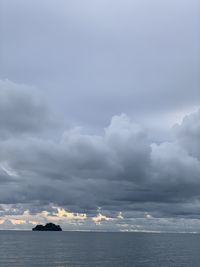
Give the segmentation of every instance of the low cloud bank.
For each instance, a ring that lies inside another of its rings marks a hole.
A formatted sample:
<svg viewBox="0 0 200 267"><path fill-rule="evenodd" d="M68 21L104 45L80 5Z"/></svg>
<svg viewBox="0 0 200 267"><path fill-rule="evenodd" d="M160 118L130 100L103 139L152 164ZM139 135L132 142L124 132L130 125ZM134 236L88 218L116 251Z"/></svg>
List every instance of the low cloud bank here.
<svg viewBox="0 0 200 267"><path fill-rule="evenodd" d="M17 207L18 215L28 209L31 214L37 214L45 210L52 212L50 203L79 214L84 214L97 220L101 217L108 224L113 222L111 218L116 218L121 211L126 219L141 217L151 220L146 213L153 218L178 218L194 220L199 219L200 173L200 111L185 117L180 125L175 125L172 130L174 137L161 143L151 143L148 137L148 132L125 114L113 116L110 123L104 130L102 135L86 135L80 127L67 129L58 140L49 134L49 130L52 126L49 111L43 102L35 102L32 90L27 90L16 87L9 81L1 82L0 103L0 203ZM2 206L0 215L2 223L8 212ZM100 206L102 214L97 212Z"/></svg>

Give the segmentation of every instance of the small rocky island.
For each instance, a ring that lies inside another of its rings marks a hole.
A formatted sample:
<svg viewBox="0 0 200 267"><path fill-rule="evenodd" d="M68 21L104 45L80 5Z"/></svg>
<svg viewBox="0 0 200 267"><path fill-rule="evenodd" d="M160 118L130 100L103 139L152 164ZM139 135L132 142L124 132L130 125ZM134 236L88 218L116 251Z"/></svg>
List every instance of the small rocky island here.
<svg viewBox="0 0 200 267"><path fill-rule="evenodd" d="M62 227L61 229L60 225L56 225L52 223L47 223L45 226L41 225L36 225L33 229L32 227L32 231L62 231Z"/></svg>

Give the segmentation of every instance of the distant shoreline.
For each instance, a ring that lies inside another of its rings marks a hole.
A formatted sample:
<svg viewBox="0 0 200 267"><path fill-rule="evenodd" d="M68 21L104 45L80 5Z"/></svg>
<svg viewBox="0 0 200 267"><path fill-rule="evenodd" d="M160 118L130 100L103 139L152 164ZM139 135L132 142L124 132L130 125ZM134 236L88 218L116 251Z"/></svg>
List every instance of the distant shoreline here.
<svg viewBox="0 0 200 267"><path fill-rule="evenodd" d="M13 232L48 232L48 233L53 232L60 232L77 233L106 233L110 234L114 233L125 234L181 234L200 234L200 232L171 232L147 231L108 231L84 230L71 230L53 231L33 231L30 229L0 229L0 232L4 232L8 231Z"/></svg>

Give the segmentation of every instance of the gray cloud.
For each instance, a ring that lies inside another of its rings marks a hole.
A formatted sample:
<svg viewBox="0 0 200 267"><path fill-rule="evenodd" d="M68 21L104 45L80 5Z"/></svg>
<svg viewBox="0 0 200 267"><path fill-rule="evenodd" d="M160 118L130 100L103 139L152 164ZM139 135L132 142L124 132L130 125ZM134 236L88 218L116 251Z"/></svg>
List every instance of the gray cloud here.
<svg viewBox="0 0 200 267"><path fill-rule="evenodd" d="M41 131L48 128L52 122L49 114L45 105L42 101L40 97L36 97L36 89L30 86L20 85L14 83L8 80L0 81L0 135L3 136L11 135L14 136L19 134L23 134Z"/></svg>
<svg viewBox="0 0 200 267"><path fill-rule="evenodd" d="M0 47L0 140L0 203L10 206L7 210L2 207L2 212L17 215L29 210L31 214L37 214L45 210L53 214L53 205L58 205L74 212L84 212L91 216L96 215L100 209L107 217L116 218L121 210L125 219L105 221L101 229L121 229L123 223L129 230L137 230L140 224L147 225L153 230L165 227L176 229L178 218L182 222L197 228L199 199L200 155L199 146L200 126L200 111L192 112L199 104L200 93L199 86L199 4L197 0L157 1L118 1L94 0L78 1L51 0L37 1L18 0L12 1L0 0L0 31L2 39ZM94 223L87 220L88 229L93 229ZM179 122L173 128L169 129L174 122ZM180 122L181 117L185 118Z"/></svg>
<svg viewBox="0 0 200 267"><path fill-rule="evenodd" d="M32 84L45 91L51 104L69 120L91 125L95 128L104 126L113 115L123 112L148 120L146 114L157 116L169 111L176 111L199 104L199 39L199 2L195 0L160 1L155 0L151 1L109 1L79 1L34 1L16 0L12 2L1 0L2 11L1 18L1 65L0 69L1 77L10 79L17 82Z"/></svg>
<svg viewBox="0 0 200 267"><path fill-rule="evenodd" d="M40 203L38 210L52 203L72 210L94 215L99 206L109 215L120 211L127 212L151 212L155 217L164 216L198 217L198 210L194 206L199 202L200 166L198 155L198 137L196 140L196 149L193 153L188 145L190 138L194 146L193 131L198 136L198 130L199 112L187 116L180 125L175 127L178 133L173 141L156 144L150 143L146 130L133 121L126 115L114 116L102 135L90 135L83 133L80 128L69 129L65 131L59 141L36 136L27 135L26 138L14 137L1 140L0 145L1 186L0 191L0 203L11 204L23 203L33 210L34 203ZM186 209L187 205L194 204L193 208ZM36 115L31 113L33 117Z"/></svg>
<svg viewBox="0 0 200 267"><path fill-rule="evenodd" d="M191 115L185 117L181 125L175 125L174 128L176 134L178 139L179 144L185 148L191 156L195 157L198 159L200 159L199 143L200 143L199 139L200 135L200 109L199 111Z"/></svg>

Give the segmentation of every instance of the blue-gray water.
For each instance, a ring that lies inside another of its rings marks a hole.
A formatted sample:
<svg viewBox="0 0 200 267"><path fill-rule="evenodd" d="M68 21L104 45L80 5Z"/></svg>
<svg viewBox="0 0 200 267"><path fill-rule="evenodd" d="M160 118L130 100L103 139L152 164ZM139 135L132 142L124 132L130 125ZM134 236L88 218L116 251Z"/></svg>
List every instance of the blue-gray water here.
<svg viewBox="0 0 200 267"><path fill-rule="evenodd" d="M194 234L157 234L135 233L98 233L76 232L39 232L17 231L0 231L0 266L5 267L79 267L85 266L90 267L155 267L159 266L164 267L200 267L200 235Z"/></svg>

